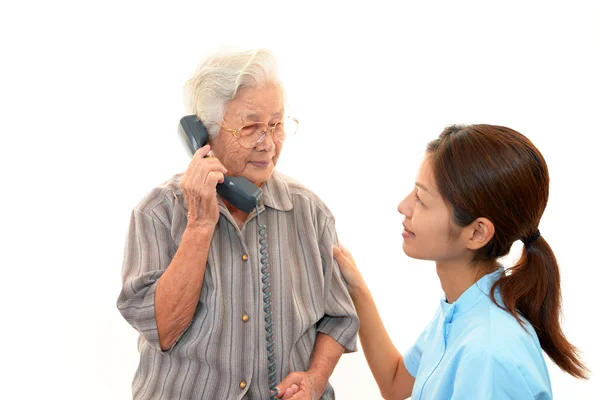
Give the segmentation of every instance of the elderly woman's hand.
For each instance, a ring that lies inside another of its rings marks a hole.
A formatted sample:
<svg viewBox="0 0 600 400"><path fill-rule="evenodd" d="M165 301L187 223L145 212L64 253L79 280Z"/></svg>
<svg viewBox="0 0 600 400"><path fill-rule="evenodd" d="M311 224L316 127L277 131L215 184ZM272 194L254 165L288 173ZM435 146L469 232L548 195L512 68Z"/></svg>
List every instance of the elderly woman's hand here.
<svg viewBox="0 0 600 400"><path fill-rule="evenodd" d="M204 158L210 151L210 145L206 145L200 149L195 153L189 166L180 182L180 186L186 203L188 208L188 220L187 224L188 228L203 228L214 229L219 219L219 210L216 189L216 184L224 182L224 175L227 171L221 162L216 158L212 157Z"/></svg>
<svg viewBox="0 0 600 400"><path fill-rule="evenodd" d="M321 396L325 388L319 389L317 387L317 383L315 377L308 372L292 372L281 382L276 386L282 390L276 395L276 399L287 400L318 400Z"/></svg>
<svg viewBox="0 0 600 400"><path fill-rule="evenodd" d="M365 285L363 278L350 252L341 245L338 247L334 246L333 251L333 255L339 266L343 276L347 284L350 295L354 291L359 289Z"/></svg>

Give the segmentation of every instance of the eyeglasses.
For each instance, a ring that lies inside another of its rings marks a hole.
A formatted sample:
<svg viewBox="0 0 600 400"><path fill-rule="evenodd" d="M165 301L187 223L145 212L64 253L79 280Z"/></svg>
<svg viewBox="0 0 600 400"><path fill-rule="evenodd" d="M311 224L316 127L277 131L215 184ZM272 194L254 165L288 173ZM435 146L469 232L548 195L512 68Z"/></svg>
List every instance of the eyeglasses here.
<svg viewBox="0 0 600 400"><path fill-rule="evenodd" d="M269 124L262 122L254 122L248 123L238 129L233 129L221 124L217 123L220 127L234 135L241 146L248 149L252 149L264 141L268 133L271 134L274 139L283 142L287 137L295 134L298 127L299 121L292 117L288 116L274 124Z"/></svg>

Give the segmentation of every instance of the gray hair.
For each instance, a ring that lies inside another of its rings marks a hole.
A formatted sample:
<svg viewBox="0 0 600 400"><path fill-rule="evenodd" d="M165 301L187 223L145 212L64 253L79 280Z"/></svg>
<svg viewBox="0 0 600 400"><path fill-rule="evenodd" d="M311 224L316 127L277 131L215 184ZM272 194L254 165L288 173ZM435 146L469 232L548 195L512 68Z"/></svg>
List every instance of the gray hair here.
<svg viewBox="0 0 600 400"><path fill-rule="evenodd" d="M187 101L187 111L198 116L208 130L209 135L213 138L218 134L220 127L216 124L222 121L229 102L236 97L237 91L244 87L259 87L268 82L274 82L280 85L277 63L272 53L264 49L247 51L231 50L220 50L207 57L198 67L194 75L185 85Z"/></svg>

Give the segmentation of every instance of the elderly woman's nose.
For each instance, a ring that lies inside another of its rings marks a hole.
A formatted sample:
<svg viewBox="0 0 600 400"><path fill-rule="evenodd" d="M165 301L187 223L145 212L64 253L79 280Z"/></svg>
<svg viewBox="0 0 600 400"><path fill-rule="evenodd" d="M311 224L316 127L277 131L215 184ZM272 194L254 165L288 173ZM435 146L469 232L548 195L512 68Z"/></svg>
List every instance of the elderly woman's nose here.
<svg viewBox="0 0 600 400"><path fill-rule="evenodd" d="M256 146L256 149L262 151L272 151L275 145L273 135L269 134L267 134L264 138L262 142Z"/></svg>

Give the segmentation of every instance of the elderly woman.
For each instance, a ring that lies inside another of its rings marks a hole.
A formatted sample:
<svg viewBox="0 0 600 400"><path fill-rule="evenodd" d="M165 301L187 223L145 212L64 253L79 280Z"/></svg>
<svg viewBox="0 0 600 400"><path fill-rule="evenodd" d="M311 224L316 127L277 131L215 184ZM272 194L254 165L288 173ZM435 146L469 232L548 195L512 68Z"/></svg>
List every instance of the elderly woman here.
<svg viewBox="0 0 600 400"><path fill-rule="evenodd" d="M275 396L285 399L334 399L334 392L328 380L342 353L356 350L358 319L332 251L337 239L333 216L326 206L313 192L275 170L285 137L295 132L295 120L286 118L283 92L273 56L265 50L247 52L220 52L204 61L188 84L191 109L206 126L210 137L209 144L196 152L185 173L176 175L152 191L133 209L123 263L123 288L118 300L118 308L127 321L139 332L140 362L133 383L133 399L262 399ZM269 382L268 357L265 329L257 214L241 211L222 199L216 192L217 183L223 182L224 174L244 177L262 189L263 195L258 205L259 218L267 227L272 309L274 369L271 379L277 386ZM256 136L239 135L243 129L263 132Z"/></svg>

